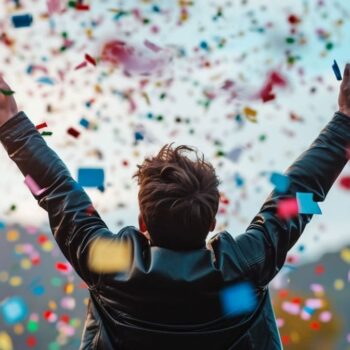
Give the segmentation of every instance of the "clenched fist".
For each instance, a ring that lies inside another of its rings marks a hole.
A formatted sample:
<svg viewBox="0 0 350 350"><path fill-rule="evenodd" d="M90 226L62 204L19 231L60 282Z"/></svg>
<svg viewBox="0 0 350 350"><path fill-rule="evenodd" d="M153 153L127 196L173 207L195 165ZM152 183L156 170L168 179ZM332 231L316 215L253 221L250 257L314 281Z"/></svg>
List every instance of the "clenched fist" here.
<svg viewBox="0 0 350 350"><path fill-rule="evenodd" d="M10 88L0 75L0 126L10 119L19 112L18 111L18 110L16 102L13 96Z"/></svg>

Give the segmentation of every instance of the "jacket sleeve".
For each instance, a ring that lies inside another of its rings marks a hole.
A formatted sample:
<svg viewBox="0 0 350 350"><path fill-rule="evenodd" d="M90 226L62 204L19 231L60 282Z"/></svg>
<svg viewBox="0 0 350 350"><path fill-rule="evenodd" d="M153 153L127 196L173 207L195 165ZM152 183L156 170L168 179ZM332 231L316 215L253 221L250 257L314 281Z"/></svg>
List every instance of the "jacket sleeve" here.
<svg viewBox="0 0 350 350"><path fill-rule="evenodd" d="M47 211L52 232L62 252L83 280L91 286L97 283L99 276L89 271L87 262L88 256L88 247L92 240L102 236L111 237L111 233L96 211L92 208L91 200L81 186L74 180L63 162L53 150L48 146L43 138L29 119L23 112L20 112L0 127L0 140L8 153L9 157L15 162L24 176L30 175L40 188L46 188L40 195L32 194L43 209Z"/></svg>
<svg viewBox="0 0 350 350"><path fill-rule="evenodd" d="M281 198L296 198L296 192L312 192L314 201L319 202L324 200L328 192L347 162L347 148L350 142L350 118L338 111L307 150L301 154L293 164L284 173L289 177L290 185L288 192L280 195L275 190L270 194L258 213L248 227L245 233L235 237L237 245L241 252L249 269L248 274L257 285L264 286L270 282L284 264L288 250L293 246L301 235L306 225L311 219L313 215L301 214L289 220L281 219L276 215L278 202Z"/></svg>

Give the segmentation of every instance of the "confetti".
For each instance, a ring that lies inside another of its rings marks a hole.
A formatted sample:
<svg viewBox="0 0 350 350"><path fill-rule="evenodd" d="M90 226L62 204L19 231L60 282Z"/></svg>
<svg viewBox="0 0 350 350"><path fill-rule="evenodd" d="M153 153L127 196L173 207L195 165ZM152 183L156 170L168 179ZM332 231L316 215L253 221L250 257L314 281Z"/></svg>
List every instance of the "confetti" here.
<svg viewBox="0 0 350 350"><path fill-rule="evenodd" d="M24 14L22 15L16 15L12 16L12 23L15 28L20 28L32 26L33 18L31 14Z"/></svg>
<svg viewBox="0 0 350 350"><path fill-rule="evenodd" d="M82 168L78 169L78 182L81 186L88 187L96 187L103 186L104 182L104 170L100 168Z"/></svg>
<svg viewBox="0 0 350 350"><path fill-rule="evenodd" d="M46 189L47 188L40 188L38 184L35 181L30 175L27 175L25 178L24 182L28 187L33 194L37 196L41 195Z"/></svg>
<svg viewBox="0 0 350 350"><path fill-rule="evenodd" d="M0 93L6 96L10 96L14 94L15 92L15 91L3 89L0 89Z"/></svg>
<svg viewBox="0 0 350 350"><path fill-rule="evenodd" d="M335 59L334 62L332 66L332 68L336 77L338 81L341 81L342 80L342 76L338 65Z"/></svg>
<svg viewBox="0 0 350 350"><path fill-rule="evenodd" d="M321 214L321 211L317 203L313 201L313 194L311 193L302 192L298 192L297 191L296 196L298 202L299 212L301 214Z"/></svg>
<svg viewBox="0 0 350 350"><path fill-rule="evenodd" d="M279 193L284 193L288 190L290 183L289 177L285 175L279 173L273 172L270 177L270 181L275 187L276 191L281 192Z"/></svg>
<svg viewBox="0 0 350 350"><path fill-rule="evenodd" d="M0 311L4 320L7 324L11 325L24 321L27 317L28 313L28 309L27 305L25 301L22 297L14 296L8 298L1 302L0 307Z"/></svg>
<svg viewBox="0 0 350 350"><path fill-rule="evenodd" d="M99 238L91 244L89 251L89 260L88 264L91 270L95 272L101 273L105 273L122 272L127 270L131 266L132 258L132 251L131 244L127 242Z"/></svg>
<svg viewBox="0 0 350 350"><path fill-rule="evenodd" d="M289 198L287 199L282 199L278 201L277 212L277 214L280 218L285 219L290 219L298 215L299 211L298 203L296 199L294 198Z"/></svg>
<svg viewBox="0 0 350 350"><path fill-rule="evenodd" d="M242 282L226 288L220 294L223 311L231 316L235 316L243 314L248 313L254 310L257 304L256 296L255 296L253 288L250 283L246 282Z"/></svg>

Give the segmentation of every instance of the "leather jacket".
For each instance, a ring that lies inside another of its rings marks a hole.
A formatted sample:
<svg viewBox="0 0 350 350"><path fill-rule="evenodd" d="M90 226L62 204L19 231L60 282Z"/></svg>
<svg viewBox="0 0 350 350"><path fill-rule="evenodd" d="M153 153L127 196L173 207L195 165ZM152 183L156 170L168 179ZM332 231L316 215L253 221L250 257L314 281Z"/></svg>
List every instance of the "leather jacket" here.
<svg viewBox="0 0 350 350"><path fill-rule="evenodd" d="M328 192L347 162L347 149L350 138L350 118L338 111L311 145L284 173L291 179L288 193L280 194L273 190L244 233L233 238L227 231L218 233L201 249L186 251L177 251L150 245L149 241L133 226L126 226L115 235L111 232L92 205L89 197L83 189L73 178L63 162L48 145L25 114L21 112L0 127L0 140L11 158L25 176L29 174L40 187L45 189L41 194L32 194L41 207L47 211L53 235L64 255L88 286L90 295L87 316L80 349L100 349L107 350L130 349L243 349L276 350L282 347L269 295L268 284L284 264L287 252L297 241L313 215L301 214L289 220L280 219L276 214L278 199L295 197L296 192L311 192L315 201L323 201ZM132 245L132 267L126 272L103 274L90 271L87 262L89 245L102 237L106 239L129 241ZM258 301L255 311L240 316L230 317L223 315L219 297L222 288L241 281L249 281L253 283Z"/></svg>

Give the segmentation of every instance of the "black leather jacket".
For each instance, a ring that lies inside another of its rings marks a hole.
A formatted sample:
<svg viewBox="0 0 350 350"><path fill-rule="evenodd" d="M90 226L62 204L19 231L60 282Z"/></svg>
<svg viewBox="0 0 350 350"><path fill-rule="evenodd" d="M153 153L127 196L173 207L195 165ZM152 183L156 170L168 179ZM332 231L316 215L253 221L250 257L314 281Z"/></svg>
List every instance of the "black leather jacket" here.
<svg viewBox="0 0 350 350"><path fill-rule="evenodd" d="M227 232L218 233L201 249L190 251L174 251L150 245L146 239L135 227L129 226L124 228L116 235L111 232L96 211L88 210L92 203L85 191L73 179L63 162L53 150L49 148L43 138L22 111L0 127L0 139L9 155L24 175L30 174L40 187L46 189L41 195L34 195L40 206L48 212L52 232L61 250L80 276L88 285L91 297L80 349L100 349L107 350L130 349L245 349L282 349L267 286L283 265L288 251L296 243L312 215L300 215L288 221L279 219L276 215L276 203L279 198L295 197L296 192L313 192L315 201L322 201L347 162L346 151L350 137L350 118L338 112L308 149L286 171L292 184L287 194L280 195L273 191L244 233L234 238ZM126 240L133 244L133 261L131 270L127 273L97 274L89 271L87 264L88 248L91 242L102 237ZM244 280L254 283L259 302L255 311L251 314L233 318L224 318L218 296L219 292L223 287Z"/></svg>

